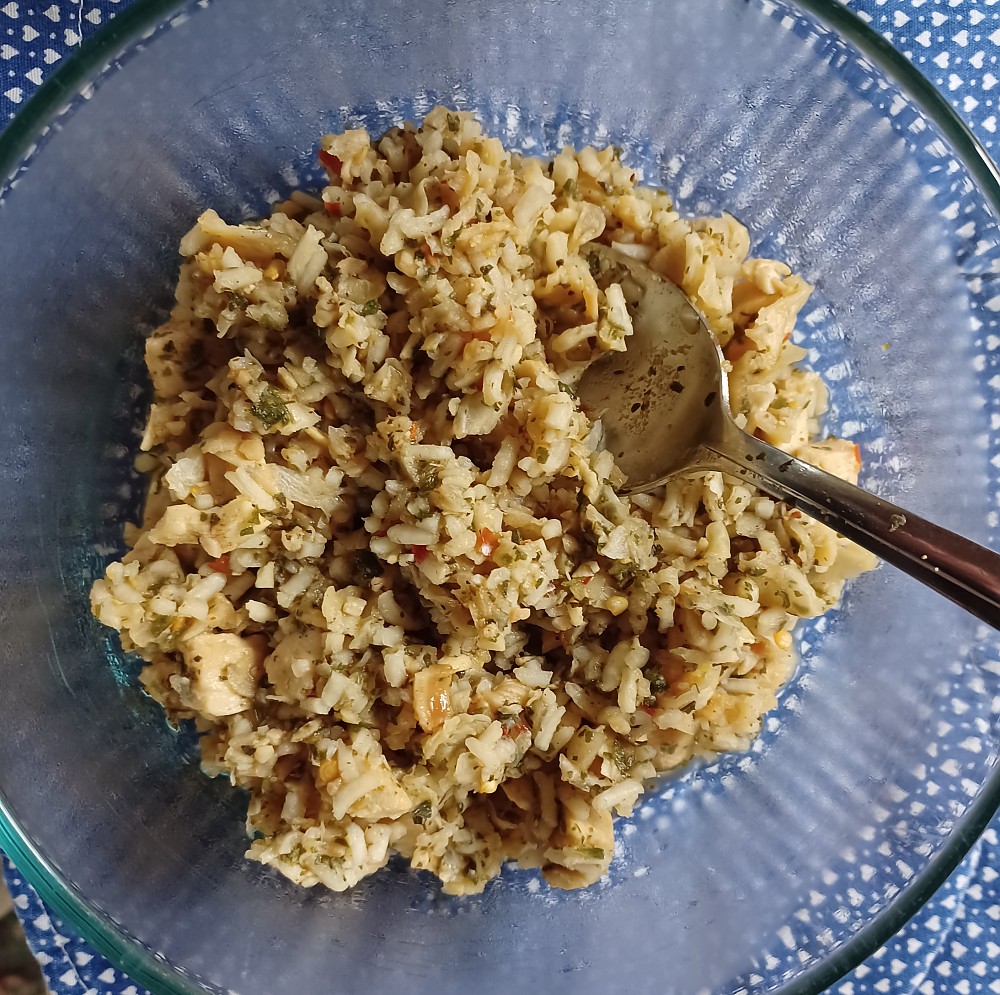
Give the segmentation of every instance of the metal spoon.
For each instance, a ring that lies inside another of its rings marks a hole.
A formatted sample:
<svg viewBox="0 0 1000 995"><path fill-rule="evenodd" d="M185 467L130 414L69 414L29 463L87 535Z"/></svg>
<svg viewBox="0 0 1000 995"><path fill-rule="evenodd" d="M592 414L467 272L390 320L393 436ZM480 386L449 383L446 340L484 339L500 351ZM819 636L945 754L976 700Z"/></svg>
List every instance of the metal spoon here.
<svg viewBox="0 0 1000 995"><path fill-rule="evenodd" d="M602 419L606 445L627 477L626 494L651 490L676 474L694 470L717 470L739 478L831 527L955 602L992 626L1000 628L1000 555L923 519L761 441L738 428L730 415L727 377L723 374L721 349L684 292L643 265L605 246L593 245L586 251L600 286L620 282L632 315L634 330L625 352L611 353L589 367L578 387L579 399L593 417Z"/></svg>

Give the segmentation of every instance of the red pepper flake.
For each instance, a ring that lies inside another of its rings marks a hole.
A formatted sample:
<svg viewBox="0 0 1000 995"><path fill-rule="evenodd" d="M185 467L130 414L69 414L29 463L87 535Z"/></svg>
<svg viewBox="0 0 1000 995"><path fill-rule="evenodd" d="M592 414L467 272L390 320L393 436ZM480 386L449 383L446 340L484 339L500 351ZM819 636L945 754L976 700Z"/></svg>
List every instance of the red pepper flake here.
<svg viewBox="0 0 1000 995"><path fill-rule="evenodd" d="M482 393L484 386L484 378L480 377L476 382L475 387L478 392Z"/></svg>
<svg viewBox="0 0 1000 995"><path fill-rule="evenodd" d="M419 565L421 563L428 557L428 549L426 546L418 545L413 545L411 549L414 559L414 563Z"/></svg>
<svg viewBox="0 0 1000 995"><path fill-rule="evenodd" d="M656 707L651 705L642 705L641 708L642 710L651 716L655 715L658 711Z"/></svg>
<svg viewBox="0 0 1000 995"><path fill-rule="evenodd" d="M499 541L499 536L487 528L483 528L477 531L476 542L476 547L484 557L490 557L497 548Z"/></svg>
<svg viewBox="0 0 1000 995"><path fill-rule="evenodd" d="M318 157L322 165L332 172L339 174L342 168L342 162L338 157L322 149L318 152Z"/></svg>
<svg viewBox="0 0 1000 995"><path fill-rule="evenodd" d="M583 578L581 582L584 586L588 585L593 579L593 575L590 575Z"/></svg>
<svg viewBox="0 0 1000 995"><path fill-rule="evenodd" d="M514 723L509 725L502 722L502 736L508 738L514 739L523 733L530 731L529 726L520 719Z"/></svg>
<svg viewBox="0 0 1000 995"><path fill-rule="evenodd" d="M210 569L215 572L231 575L230 556L226 554L215 560L211 561L207 564Z"/></svg>
<svg viewBox="0 0 1000 995"><path fill-rule="evenodd" d="M789 515L790 518L795 519L802 519L802 514L797 510L792 510Z"/></svg>
<svg viewBox="0 0 1000 995"><path fill-rule="evenodd" d="M325 201L323 206L326 213L331 216L338 217L341 215L341 208L339 203Z"/></svg>

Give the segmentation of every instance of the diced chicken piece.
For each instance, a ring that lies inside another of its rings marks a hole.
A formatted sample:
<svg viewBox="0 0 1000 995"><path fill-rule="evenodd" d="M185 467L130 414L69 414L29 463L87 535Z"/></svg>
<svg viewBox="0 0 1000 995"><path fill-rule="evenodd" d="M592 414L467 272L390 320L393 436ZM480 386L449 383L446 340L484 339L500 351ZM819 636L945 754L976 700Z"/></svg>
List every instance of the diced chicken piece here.
<svg viewBox="0 0 1000 995"><path fill-rule="evenodd" d="M244 638L231 633L207 633L191 638L184 647L184 660L190 683L190 705L199 712L208 716L221 717L242 711L250 705L258 684L258 675L266 650L265 640L259 636Z"/></svg>
<svg viewBox="0 0 1000 995"><path fill-rule="evenodd" d="M413 706L418 722L426 732L432 732L441 726L451 713L450 688L453 672L449 667L439 664L434 664L415 674L413 680Z"/></svg>
<svg viewBox="0 0 1000 995"><path fill-rule="evenodd" d="M558 790L561 813L561 828L553 835L550 846L545 852L546 863L542 871L544 878L553 887L568 889L583 887L595 882L606 872L614 853L613 821L610 811L598 811L592 807L583 792L564 783Z"/></svg>
<svg viewBox="0 0 1000 995"><path fill-rule="evenodd" d="M197 543L201 537L203 525L201 514L196 508L185 504L175 504L167 507L158 521L149 533L150 540L159 545L172 547L177 545Z"/></svg>
<svg viewBox="0 0 1000 995"><path fill-rule="evenodd" d="M844 480L856 485L861 466L860 448L854 443L847 440L831 438L827 440L806 444L799 448L796 454L799 458Z"/></svg>

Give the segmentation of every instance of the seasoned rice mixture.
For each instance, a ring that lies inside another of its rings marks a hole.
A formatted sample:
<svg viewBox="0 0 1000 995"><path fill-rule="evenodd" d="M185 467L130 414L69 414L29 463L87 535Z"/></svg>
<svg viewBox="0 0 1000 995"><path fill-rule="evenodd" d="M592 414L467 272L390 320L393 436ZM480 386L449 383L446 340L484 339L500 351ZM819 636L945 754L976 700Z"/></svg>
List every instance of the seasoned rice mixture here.
<svg viewBox="0 0 1000 995"><path fill-rule="evenodd" d="M398 853L439 876L449 894L477 893L511 859L561 888L585 887L605 874L613 853L613 814L629 814L649 780L700 755L747 748L795 664L791 629L836 604L845 580L874 565L871 557L825 527L719 473L698 473L636 498L616 494L623 480L573 389L592 360L626 346L632 323L619 286L600 291L580 250L591 240L618 244L685 289L725 347L734 413L747 431L853 482L860 466L857 447L839 439L814 440L827 395L789 336L811 288L780 262L748 258L748 232L731 217L683 219L665 191L642 188L616 149L565 149L549 163L509 153L469 115L436 108L419 128L407 124L374 141L362 129L323 137L320 158L329 178L319 197L297 192L262 222L232 226L208 209L181 242L182 264L173 315L145 344L155 396L142 444L151 486L143 524L128 536L133 549L92 588L93 613L147 662L141 681L174 720L193 718L202 734L204 767L249 790L250 856L305 884L347 889Z"/></svg>

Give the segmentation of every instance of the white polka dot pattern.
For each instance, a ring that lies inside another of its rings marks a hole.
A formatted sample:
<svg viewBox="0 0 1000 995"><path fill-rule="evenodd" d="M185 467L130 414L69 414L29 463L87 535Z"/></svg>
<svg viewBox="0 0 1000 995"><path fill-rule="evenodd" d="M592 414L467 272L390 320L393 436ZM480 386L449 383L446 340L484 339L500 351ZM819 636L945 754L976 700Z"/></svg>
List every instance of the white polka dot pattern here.
<svg viewBox="0 0 1000 995"><path fill-rule="evenodd" d="M933 995L950 991L962 995L1000 995L1000 823L997 819L949 880L895 938L829 991L838 995ZM902 51L941 91L992 153L996 145L1000 98L1000 0L845 0L845 4ZM97 28L129 4L127 0L44 0L40 3L0 0L0 122L8 121L61 61ZM103 995L140 995L141 990L53 916L6 858L2 866L30 940L53 991ZM848 874L843 881L824 881L825 894L814 893L819 904L836 894L848 916L858 894ZM625 846L629 837L653 810L644 810L624 830ZM794 950L796 939L791 927L783 927L777 941ZM933 777L934 759L929 756L926 768L912 772L921 782ZM971 720L966 745L971 752L977 749L976 731ZM904 864L898 868L901 883L913 875L913 869ZM1000 347L1000 340L990 333L986 346L991 353ZM861 858L852 872L862 881L867 870ZM748 975L746 983L755 987L761 984L760 976ZM649 869L639 865L628 872L642 877ZM680 795L673 804L686 804Z"/></svg>

